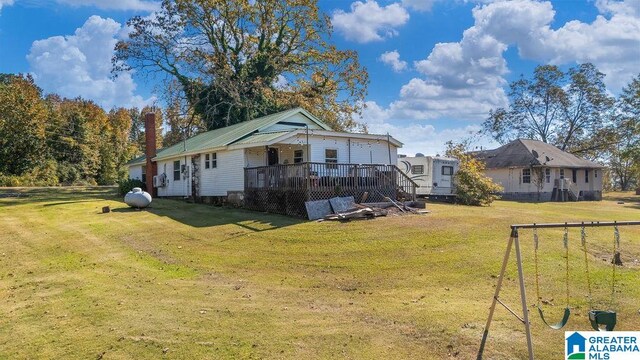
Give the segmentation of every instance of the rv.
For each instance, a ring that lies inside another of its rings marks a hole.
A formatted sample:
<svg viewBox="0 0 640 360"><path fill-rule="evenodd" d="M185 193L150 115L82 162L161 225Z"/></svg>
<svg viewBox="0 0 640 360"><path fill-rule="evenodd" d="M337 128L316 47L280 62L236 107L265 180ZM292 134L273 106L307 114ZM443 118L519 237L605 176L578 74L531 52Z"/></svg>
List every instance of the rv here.
<svg viewBox="0 0 640 360"><path fill-rule="evenodd" d="M435 156L425 156L419 153L414 157L398 157L398 167L415 182L420 186L415 190L418 196L433 198L451 198L455 197L455 191L453 181L454 176L459 168L459 162L457 159Z"/></svg>

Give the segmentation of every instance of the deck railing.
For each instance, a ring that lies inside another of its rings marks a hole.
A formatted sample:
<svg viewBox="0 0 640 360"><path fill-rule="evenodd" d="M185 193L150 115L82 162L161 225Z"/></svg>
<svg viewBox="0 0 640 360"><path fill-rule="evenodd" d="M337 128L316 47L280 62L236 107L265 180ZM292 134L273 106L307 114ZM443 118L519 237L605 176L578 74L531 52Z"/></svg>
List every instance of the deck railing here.
<svg viewBox="0 0 640 360"><path fill-rule="evenodd" d="M367 192L367 201L383 201L384 197L395 199L415 200L417 184L407 176L395 165L377 164L346 164L305 162L303 163L245 168L245 203L247 207L255 209L283 213L282 207L288 209L283 212L289 214L293 212L304 217L304 201L326 199L336 196L353 196L359 202ZM275 202L289 204L276 206L269 202ZM275 211L271 210L274 206L280 209ZM291 208L303 208L292 211Z"/></svg>

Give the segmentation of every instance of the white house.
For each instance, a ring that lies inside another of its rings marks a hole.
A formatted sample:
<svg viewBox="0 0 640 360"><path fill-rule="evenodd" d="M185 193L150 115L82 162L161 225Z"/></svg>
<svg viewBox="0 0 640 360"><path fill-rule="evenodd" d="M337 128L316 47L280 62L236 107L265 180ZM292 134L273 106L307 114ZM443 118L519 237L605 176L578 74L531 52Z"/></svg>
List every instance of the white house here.
<svg viewBox="0 0 640 360"><path fill-rule="evenodd" d="M357 185L351 179L376 164L379 178L384 172L380 166L394 167L397 162L397 149L403 145L391 136L340 132L333 131L330 127L304 109L297 108L199 134L180 143L158 151L152 160L157 165L157 195L163 197L192 197L206 200L211 197L242 197L248 189L265 188L290 188L294 178L301 179L305 186L344 188ZM146 156L129 161L129 177L141 179L146 176Z"/></svg>
<svg viewBox="0 0 640 360"><path fill-rule="evenodd" d="M563 151L552 145L537 140L517 139L496 149L474 153L476 157L485 161L486 167L485 174L504 188L502 195L504 199L532 201L602 200L602 173L604 166Z"/></svg>

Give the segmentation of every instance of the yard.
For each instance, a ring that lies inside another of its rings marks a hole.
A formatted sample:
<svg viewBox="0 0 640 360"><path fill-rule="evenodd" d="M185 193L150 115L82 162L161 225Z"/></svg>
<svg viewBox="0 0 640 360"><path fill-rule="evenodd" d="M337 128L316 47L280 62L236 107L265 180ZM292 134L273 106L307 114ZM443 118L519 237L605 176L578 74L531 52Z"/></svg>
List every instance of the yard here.
<svg viewBox="0 0 640 360"><path fill-rule="evenodd" d="M0 359L38 358L93 359L297 358L410 359L475 358L512 223L602 220L638 220L640 198L629 194L613 196L601 202L535 204L499 201L487 209L443 204L428 204L431 215L398 216L347 223L301 221L286 217L157 199L148 211L129 210L109 188L53 189L0 189L0 194L20 192L26 197L0 197ZM614 302L619 321L616 330L640 330L640 227L622 227L622 268L616 269L617 287ZM560 318L564 305L564 264L561 229L540 231L541 297L550 304L544 308L553 322ZM536 356L541 359L560 358L564 351L564 332L545 328L535 310L532 232L523 230L521 236ZM595 303L606 308L611 298L611 256L613 229L589 229L589 257ZM486 359L517 359L527 357L523 326L500 306L493 322L485 355ZM572 316L566 330L589 330L584 256L579 247L579 229L570 232L570 276ZM502 297L514 310L519 308L515 263L511 262ZM102 215L100 209L109 204L113 212Z"/></svg>

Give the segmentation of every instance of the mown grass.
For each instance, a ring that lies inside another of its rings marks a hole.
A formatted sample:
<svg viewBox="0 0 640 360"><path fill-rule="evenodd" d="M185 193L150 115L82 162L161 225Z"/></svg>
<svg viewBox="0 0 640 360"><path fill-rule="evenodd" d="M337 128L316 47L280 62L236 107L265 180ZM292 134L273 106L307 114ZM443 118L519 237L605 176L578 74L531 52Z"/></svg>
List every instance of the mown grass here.
<svg viewBox="0 0 640 360"><path fill-rule="evenodd" d="M444 204L429 204L430 215L379 218L375 220L344 223L300 221L286 217L165 200L154 200L152 209L141 211L129 210L109 188L50 189L3 189L0 193L20 192L29 196L0 199L0 358L154 359L293 358L414 359L475 358L499 270L512 223L638 219L638 197L626 193L600 202L530 204L500 201L485 209ZM640 228L621 228L624 267L618 268L614 307L619 313L618 330L640 330L640 263ZM552 320L560 316L564 305L564 264L561 229L540 231L541 298L554 304L544 307ZM564 332L546 329L536 315L531 232L520 232L536 354L539 359L562 358ZM589 260L595 307L608 307L610 299L613 229L589 229ZM523 326L503 309L497 310L486 351L486 359L517 359L526 357ZM589 330L583 253L579 249L579 230L570 231L570 304L574 313L566 330ZM502 298L515 309L519 308L516 268L511 261ZM109 204L114 212L101 214L101 207Z"/></svg>

